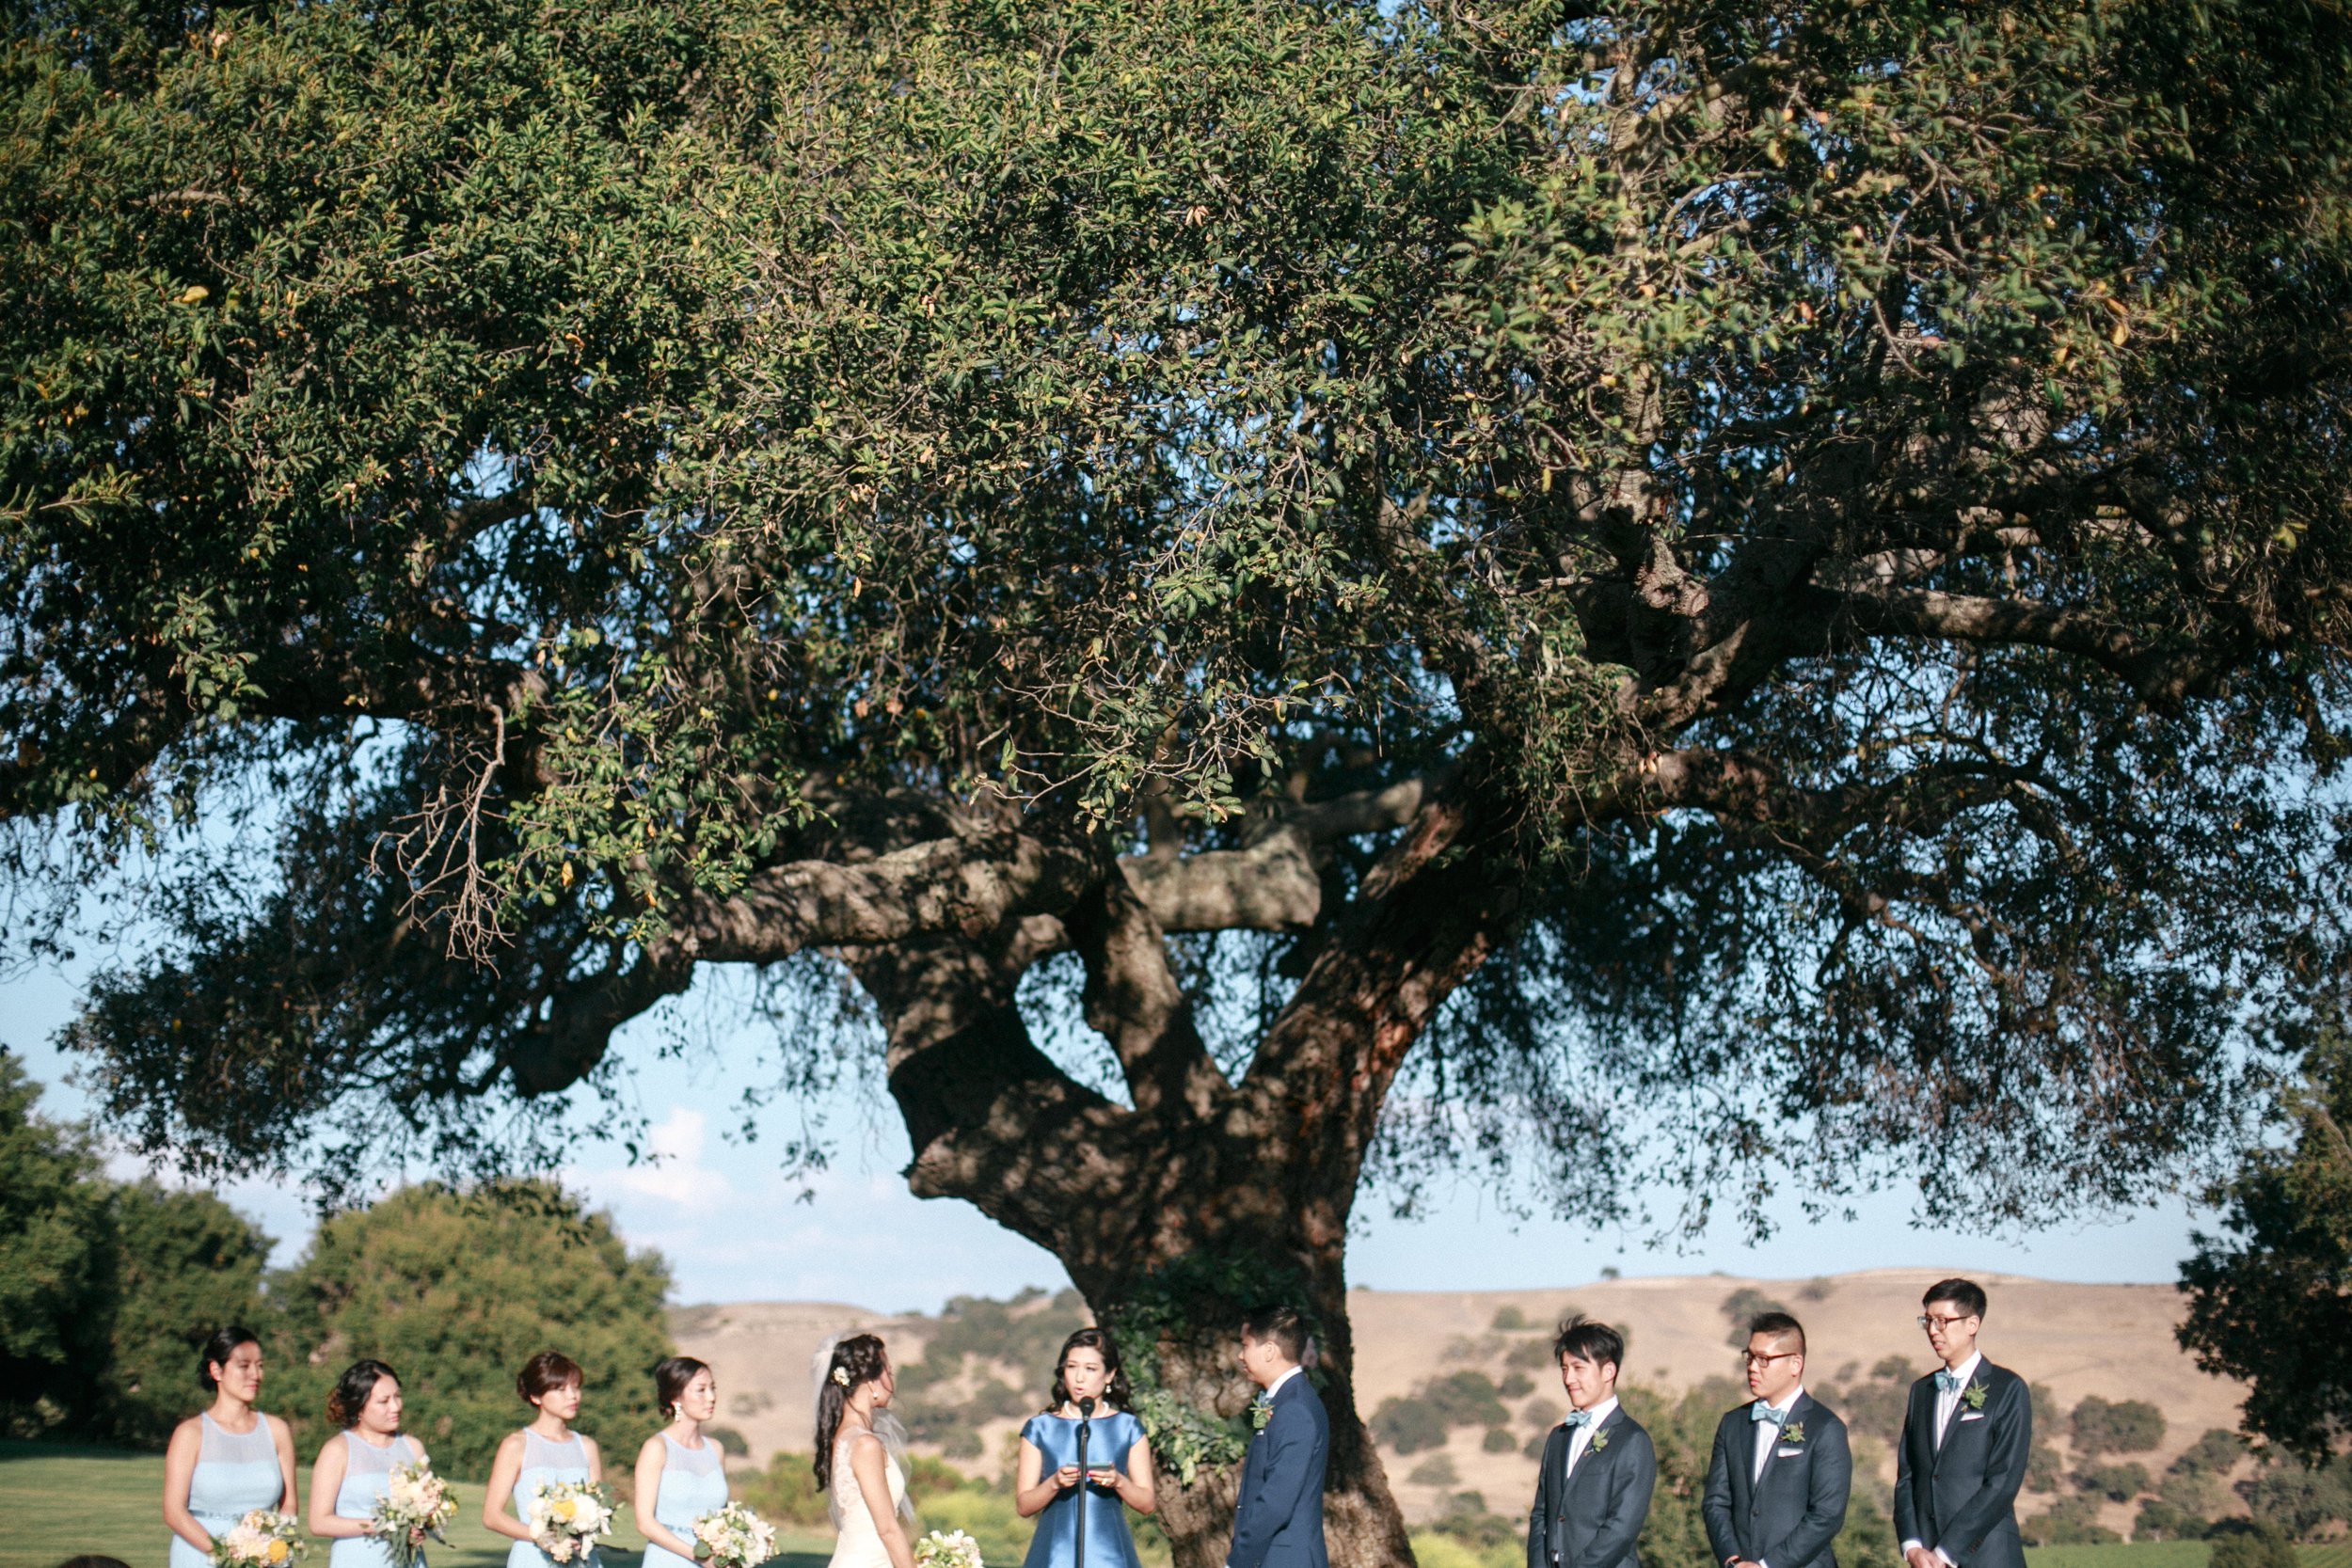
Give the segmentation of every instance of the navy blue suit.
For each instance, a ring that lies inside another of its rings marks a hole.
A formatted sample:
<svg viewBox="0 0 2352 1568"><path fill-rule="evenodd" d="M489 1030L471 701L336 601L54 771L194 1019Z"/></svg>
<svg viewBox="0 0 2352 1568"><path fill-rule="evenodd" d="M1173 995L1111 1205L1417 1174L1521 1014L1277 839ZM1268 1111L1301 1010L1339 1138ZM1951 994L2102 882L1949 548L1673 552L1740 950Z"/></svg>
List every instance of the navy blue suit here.
<svg viewBox="0 0 2352 1568"><path fill-rule="evenodd" d="M1852 1465L1846 1423L1808 1394L1800 1393L1782 1426L1754 1420L1751 1402L1727 1412L1719 1423L1703 1494L1702 1515L1717 1563L1736 1558L1775 1568L1836 1568L1831 1544L1842 1528L1848 1508ZM1769 1433L1775 1441L1759 1478L1756 1472L1756 1446Z"/></svg>
<svg viewBox="0 0 2352 1568"><path fill-rule="evenodd" d="M1330 1424L1322 1402L1303 1372L1285 1381L1273 1397L1270 1417L1250 1442L1244 1459L1232 1540L1226 1560L1230 1568L1328 1568L1322 1508Z"/></svg>
<svg viewBox="0 0 2352 1568"><path fill-rule="evenodd" d="M1570 1430L1564 1424L1554 1428L1546 1442L1525 1549L1529 1568L1638 1568L1634 1546L1647 1515L1658 1470L1654 1447L1645 1430L1619 1406L1609 1413L1570 1475L1566 1467Z"/></svg>
<svg viewBox="0 0 2352 1568"><path fill-rule="evenodd" d="M1899 1451L1894 1510L1899 1542L1914 1540L1947 1556L1961 1568L2026 1568L2014 1505L2031 1450L2031 1407L2026 1385L2016 1374L1981 1360L1969 1381L1983 1391L1976 1401L1964 1392L1940 1444L1935 1440L1936 1391L1931 1375L1913 1386Z"/></svg>

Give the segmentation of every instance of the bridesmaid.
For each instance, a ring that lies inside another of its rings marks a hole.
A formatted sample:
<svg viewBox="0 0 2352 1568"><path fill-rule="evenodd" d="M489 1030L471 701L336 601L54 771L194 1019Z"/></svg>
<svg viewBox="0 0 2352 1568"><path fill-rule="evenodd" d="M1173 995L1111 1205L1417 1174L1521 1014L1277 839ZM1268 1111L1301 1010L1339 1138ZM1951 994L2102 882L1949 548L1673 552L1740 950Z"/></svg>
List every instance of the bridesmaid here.
<svg viewBox="0 0 2352 1568"><path fill-rule="evenodd" d="M691 1526L696 1519L723 1508L729 1499L721 1449L703 1433L704 1425L717 1414L716 1378L706 1363L691 1357L673 1356L654 1368L658 1405L671 1424L645 1441L636 1461L633 1494L639 1528L647 1543L640 1568L696 1568Z"/></svg>
<svg viewBox="0 0 2352 1568"><path fill-rule="evenodd" d="M402 1432L404 1405L401 1383L391 1369L378 1360L361 1359L343 1371L326 1404L328 1421L343 1430L326 1441L315 1460L311 1478L308 1527L312 1535L333 1540L328 1568L392 1568L397 1560L389 1543L377 1538L372 1516L396 1465L427 1462L423 1449Z"/></svg>
<svg viewBox="0 0 2352 1568"><path fill-rule="evenodd" d="M582 1370L569 1358L551 1350L533 1356L516 1376L517 1393L536 1410L529 1426L505 1437L496 1451L481 1513L485 1527L514 1541L507 1558L508 1568L555 1568L553 1561L535 1543L524 1519L539 1485L552 1481L601 1482L601 1458L596 1442L570 1431L581 1404ZM600 1554L593 1552L564 1568L597 1568Z"/></svg>
<svg viewBox="0 0 2352 1568"><path fill-rule="evenodd" d="M262 1349L252 1332L234 1326L215 1330L199 1350L199 1379L215 1396L210 1408L180 1423L169 1439L166 1458L162 1517L171 1532L169 1568L208 1568L214 1541L252 1510L273 1510L292 1514L296 1506L293 1443L287 1422L254 1409L262 1378Z"/></svg>
<svg viewBox="0 0 2352 1568"><path fill-rule="evenodd" d="M1139 1421L1128 1409L1131 1397L1113 1338L1097 1327L1073 1332L1062 1346L1050 1406L1022 1429L1014 1501L1023 1517L1042 1515L1025 1560L1025 1568L1139 1568L1124 1508L1148 1515L1156 1509L1156 1488L1149 1444ZM1087 1469L1082 1479L1076 1463L1080 1401L1092 1402ZM1077 1562L1076 1510L1086 1511L1086 1562Z"/></svg>

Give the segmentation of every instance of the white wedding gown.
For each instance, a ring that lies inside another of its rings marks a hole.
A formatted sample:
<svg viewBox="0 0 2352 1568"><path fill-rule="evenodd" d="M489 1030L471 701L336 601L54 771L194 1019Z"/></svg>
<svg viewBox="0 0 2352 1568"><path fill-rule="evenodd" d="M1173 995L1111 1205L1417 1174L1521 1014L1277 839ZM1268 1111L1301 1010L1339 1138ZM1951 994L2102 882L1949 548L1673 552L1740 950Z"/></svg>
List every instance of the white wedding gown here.
<svg viewBox="0 0 2352 1568"><path fill-rule="evenodd" d="M891 1568L890 1557L879 1535L874 1513L868 1508L850 1463L854 1445L869 1441L881 1447L890 1494L886 1511L903 1515L905 1481L902 1470L886 1445L869 1432L844 1432L835 1443L831 1481L839 1522L839 1532L829 1568Z"/></svg>

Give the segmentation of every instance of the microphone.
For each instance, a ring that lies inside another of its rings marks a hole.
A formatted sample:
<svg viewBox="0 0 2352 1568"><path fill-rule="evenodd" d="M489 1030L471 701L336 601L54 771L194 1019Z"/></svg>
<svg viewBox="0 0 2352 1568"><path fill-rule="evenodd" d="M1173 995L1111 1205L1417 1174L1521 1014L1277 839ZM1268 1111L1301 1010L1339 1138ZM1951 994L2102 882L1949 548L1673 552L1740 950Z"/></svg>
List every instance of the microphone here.
<svg viewBox="0 0 2352 1568"><path fill-rule="evenodd" d="M1088 1454L1091 1417L1097 1402L1089 1397L1076 1402L1080 1417L1076 1435L1076 1452L1079 1479L1076 1489L1077 1508L1074 1523L1074 1568L1087 1568L1087 1518L1089 1490Z"/></svg>
<svg viewBox="0 0 2352 1568"><path fill-rule="evenodd" d="M1077 1407L1083 1419L1090 1418L1096 1406L1096 1401L1091 1398L1086 1398L1077 1402Z"/></svg>

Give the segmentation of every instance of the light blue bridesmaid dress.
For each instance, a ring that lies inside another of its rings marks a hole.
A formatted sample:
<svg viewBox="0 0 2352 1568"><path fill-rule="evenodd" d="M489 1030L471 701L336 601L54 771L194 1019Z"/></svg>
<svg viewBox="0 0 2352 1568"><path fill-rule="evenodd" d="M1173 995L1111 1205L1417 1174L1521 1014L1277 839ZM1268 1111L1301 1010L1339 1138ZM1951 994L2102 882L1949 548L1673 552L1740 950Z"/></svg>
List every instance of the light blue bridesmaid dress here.
<svg viewBox="0 0 2352 1568"><path fill-rule="evenodd" d="M590 1480L585 1448L577 1433L562 1444L550 1442L524 1428L524 1455L513 1496L514 1514L529 1528L530 1507L541 1483L563 1481L585 1483ZM600 1554L595 1550L566 1565L557 1565L533 1542L515 1541L509 1550L507 1568L600 1568Z"/></svg>
<svg viewBox="0 0 2352 1568"><path fill-rule="evenodd" d="M653 1519L681 1540L692 1543L691 1525L695 1520L723 1508L729 1499L722 1449L707 1439L699 1449L684 1448L665 1432L660 1434L665 1446L664 1463L652 1513ZM680 1557L648 1541L640 1568L698 1568L693 1560Z"/></svg>
<svg viewBox="0 0 2352 1568"><path fill-rule="evenodd" d="M198 1460L190 1479L188 1509L199 1524L216 1540L253 1510L276 1510L284 1497L284 1481L279 1458L266 1420L257 1416L254 1431L241 1434L225 1432L207 1414L199 1414L201 1438ZM175 1534L170 1538L169 1568L209 1568L209 1557Z"/></svg>
<svg viewBox="0 0 2352 1568"><path fill-rule="evenodd" d="M414 1443L404 1434L381 1449L347 1431L342 1435L345 1446L345 1471L336 1497L334 1512L340 1517L360 1520L371 1518L388 1485L391 1470L397 1465L415 1462L420 1454ZM374 1536L336 1539L329 1553L329 1568L393 1568L394 1561L389 1543Z"/></svg>
<svg viewBox="0 0 2352 1568"><path fill-rule="evenodd" d="M1082 1482L1057 1497L1040 1513L1024 1568L1139 1568L1123 1502L1111 1491ZM1129 1453L1143 1435L1139 1420L1128 1412L1116 1411L1091 1418L1087 1459L1088 1469L1113 1468L1126 1475ZM1030 1418L1021 1435L1041 1450L1044 1474L1077 1462L1077 1420L1045 1413ZM1086 1563L1076 1560L1076 1519L1079 1507L1087 1509Z"/></svg>

